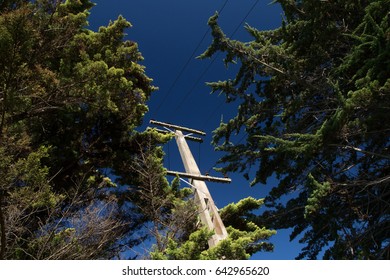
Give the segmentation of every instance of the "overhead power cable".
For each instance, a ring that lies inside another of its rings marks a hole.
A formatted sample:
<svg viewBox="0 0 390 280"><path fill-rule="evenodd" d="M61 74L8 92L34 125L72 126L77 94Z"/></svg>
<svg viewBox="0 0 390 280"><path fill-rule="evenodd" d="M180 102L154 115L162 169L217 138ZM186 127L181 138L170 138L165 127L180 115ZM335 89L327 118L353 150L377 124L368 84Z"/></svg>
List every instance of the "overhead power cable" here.
<svg viewBox="0 0 390 280"><path fill-rule="evenodd" d="M154 113L154 115L156 115L172 92L177 83L181 77L199 49L204 40L210 31L208 27L206 31L204 34L194 50L187 60L186 62L181 69L173 82L169 88L166 92L162 100L156 109ZM220 15L226 6L229 0L226 0L219 10Z"/></svg>
<svg viewBox="0 0 390 280"><path fill-rule="evenodd" d="M206 68L201 74L194 84L184 97L181 100L177 106L176 105L175 111L179 110L179 109L187 99L193 92L199 83L211 67L219 55L219 53L214 56L214 57ZM256 0L255 2L248 11L245 16L230 35L229 37L232 38L237 32L243 24L254 9L260 0ZM209 117L205 122L206 124L212 118L217 111L213 110L212 114Z"/></svg>
<svg viewBox="0 0 390 280"><path fill-rule="evenodd" d="M252 12L253 11L260 0L256 0L249 10L248 11L245 16L237 26L231 34L230 37L231 38L236 34L248 17ZM187 94L189 95L191 94L194 89L195 89L197 84L199 83L201 79L211 67L211 66L219 55L219 52L210 63L206 70L202 73L200 78L196 81L195 85L191 88L191 91ZM222 100L217 107L217 109L214 109L204 123L205 124L207 124L214 116L222 106L225 102L225 100ZM241 143L248 134L246 130L243 135L239 140L236 145L242 144ZM210 167L208 172L213 168L211 167ZM187 96L183 99L186 100ZM181 105L182 101L180 104Z"/></svg>
<svg viewBox="0 0 390 280"><path fill-rule="evenodd" d="M243 19L237 26L236 28L230 36L230 38L232 38L243 24L246 20L248 17L252 12L260 0L256 0L255 2L248 11L244 18Z"/></svg>

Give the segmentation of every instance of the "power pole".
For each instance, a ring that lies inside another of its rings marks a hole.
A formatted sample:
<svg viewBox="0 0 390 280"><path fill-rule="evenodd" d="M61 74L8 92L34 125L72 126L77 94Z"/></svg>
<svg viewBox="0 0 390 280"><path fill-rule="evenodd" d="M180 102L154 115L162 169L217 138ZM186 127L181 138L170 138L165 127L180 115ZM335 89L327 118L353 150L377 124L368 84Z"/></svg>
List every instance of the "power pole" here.
<svg viewBox="0 0 390 280"><path fill-rule="evenodd" d="M162 126L169 130L170 129L174 130L176 141L181 157L186 173L171 171L166 172L171 175L178 175L178 176L190 178L190 185L194 188L195 196L195 201L198 206L199 214L201 221L207 228L215 233L208 242L210 248L216 246L219 241L227 238L228 234L210 193L205 182L206 181L211 181L225 183L229 183L232 181L228 178L221 178L201 175L201 173L186 141L186 139L195 141L199 141L199 138L183 134L183 131L196 134L205 135L205 132L197 130L152 120L149 123Z"/></svg>

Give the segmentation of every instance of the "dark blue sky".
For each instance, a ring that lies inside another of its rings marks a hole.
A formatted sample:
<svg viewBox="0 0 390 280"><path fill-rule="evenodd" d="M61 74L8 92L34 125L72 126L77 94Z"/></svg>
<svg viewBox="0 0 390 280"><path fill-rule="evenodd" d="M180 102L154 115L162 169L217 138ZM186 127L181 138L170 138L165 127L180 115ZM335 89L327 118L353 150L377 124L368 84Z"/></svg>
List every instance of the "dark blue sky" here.
<svg viewBox="0 0 390 280"><path fill-rule="evenodd" d="M237 104L225 104L223 95L210 94L210 89L204 82L223 80L229 77L234 78L237 67L225 68L222 61L224 55L220 55L215 59L200 60L194 58L204 51L211 42L210 31L206 36L193 58L190 57L208 30L207 22L209 17L224 6L220 16L219 22L225 33L235 39L245 41L251 40L244 28L242 21L259 29L272 29L281 25L282 11L278 5L270 4L271 0L229 0L192 0L95 0L96 5L92 10L89 20L91 28L95 30L122 15L134 26L127 31L127 39L137 42L140 50L145 59L142 63L146 68L146 74L154 80L153 85L159 87L158 91L154 92L149 103L149 112L145 117L144 127L148 126L149 119L154 119L205 131L207 135L203 144L189 143L195 158L202 173L210 170L216 163L221 154L215 151L210 143L213 130L217 128L222 117L225 121L236 114ZM207 183L218 208L249 196L263 198L276 182L270 179L266 186L258 185L251 188L241 174L228 174L232 180L232 184ZM292 259L298 255L300 246L297 242L289 243L288 231L280 231L272 239L276 250L272 253L257 253L252 259ZM167 155L164 167L172 170L184 171L175 142L171 141L165 148ZM212 170L211 175L222 176Z"/></svg>

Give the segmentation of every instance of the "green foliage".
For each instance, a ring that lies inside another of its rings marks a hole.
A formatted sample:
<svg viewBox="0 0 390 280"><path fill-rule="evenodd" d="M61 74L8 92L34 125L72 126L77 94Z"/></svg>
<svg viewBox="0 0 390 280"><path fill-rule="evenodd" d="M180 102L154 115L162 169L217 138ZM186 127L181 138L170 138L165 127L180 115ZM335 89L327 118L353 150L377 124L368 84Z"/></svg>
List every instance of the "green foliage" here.
<svg viewBox="0 0 390 280"><path fill-rule="evenodd" d="M7 198L10 204L17 203L18 207L29 209L29 211L38 211L46 208L51 209L55 208L64 198L64 196L55 194L52 189L49 183L48 176L49 171L47 166L42 166L41 162L43 158L48 157L48 148L41 147L35 152L31 152L27 158L20 158L15 162L12 161L10 156L3 150L0 150L0 156L6 160L1 166L1 173L4 174L3 179L1 184L2 190L8 192L9 197Z"/></svg>
<svg viewBox="0 0 390 280"><path fill-rule="evenodd" d="M257 216L252 212L263 205L263 200L259 200L249 197L236 203L232 203L220 210L221 217L227 229L228 237L218 243L215 247L209 248L208 241L214 233L203 227L192 233L186 241L178 242L177 240L169 239L168 245L164 251L156 250L150 254L153 259L163 260L219 260L223 259L238 260L248 259L253 254L260 251L273 251L273 245L265 241L270 237L277 232L261 226Z"/></svg>
<svg viewBox="0 0 390 280"><path fill-rule="evenodd" d="M11 259L64 259L113 258L126 248L136 246L148 235L142 232L136 238L132 234L147 222L147 218L134 210L131 197L136 196L136 187L124 190L124 186L135 186L139 181L140 176L130 170L134 159L145 152L146 143L153 143L148 152L159 160L155 163L161 167L162 151L156 146L168 140L170 136L162 136L154 131L136 132L135 128L141 124L144 115L148 109L146 103L155 87L140 63L143 59L136 43L125 39L125 30L132 25L121 16L96 32L88 29L87 18L94 3L87 0L39 1L2 1L0 5L0 158L0 258Z"/></svg>
<svg viewBox="0 0 390 280"><path fill-rule="evenodd" d="M200 255L201 255L203 251L207 250L208 246L207 242L209 238L213 235L213 233L204 228L203 228L195 232L190 235L188 240L184 244L180 245L176 242L174 240L170 239L167 247L165 251L161 252L162 251L155 251L151 253L152 259L157 260L169 260L167 259L176 260L195 260L200 259Z"/></svg>
<svg viewBox="0 0 390 280"><path fill-rule="evenodd" d="M279 180L279 185L273 188L264 201L271 208L262 215L269 228L293 228L291 239L300 236L300 241L306 245L298 258L318 258L321 251L325 250L324 258L347 259L388 259L390 254L389 239L389 175L389 124L386 120L389 114L390 70L389 16L390 0L352 1L300 1L278 0L284 12L282 26L274 30L261 31L249 26L245 27L254 40L247 42L241 42L227 38L218 24L218 14L209 19L214 41L200 58L207 58L219 52L225 52L225 65L239 62L240 68L234 79L210 83L213 92L223 92L226 96L226 102L241 100L236 116L215 130L213 141L217 149L226 153L219 162L224 164L220 169L225 172L246 172L251 168L257 170L251 184L266 184L269 177L276 176ZM229 137L236 133L247 137L245 142L236 144Z"/></svg>
<svg viewBox="0 0 390 280"><path fill-rule="evenodd" d="M317 182L311 174L310 175L309 173L307 183L306 181L307 186L312 192L307 200L307 204L305 207L305 218L319 210L321 206L321 201L330 193L331 189L331 185L329 182L321 183Z"/></svg>

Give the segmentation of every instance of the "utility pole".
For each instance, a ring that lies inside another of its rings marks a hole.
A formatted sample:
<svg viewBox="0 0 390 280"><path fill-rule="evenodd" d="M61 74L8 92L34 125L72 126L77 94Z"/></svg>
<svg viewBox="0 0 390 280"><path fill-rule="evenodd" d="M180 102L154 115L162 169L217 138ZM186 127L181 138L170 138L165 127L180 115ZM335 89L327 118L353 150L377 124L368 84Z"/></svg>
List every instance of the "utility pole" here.
<svg viewBox="0 0 390 280"><path fill-rule="evenodd" d="M195 201L198 207L199 211L200 220L207 228L215 233L208 242L210 248L216 246L218 242L228 237L226 229L220 216L210 193L205 182L206 181L211 181L225 183L229 183L232 181L228 178L221 178L201 175L201 173L186 141L186 139L201 142L199 138L188 135L184 135L183 131L193 134L206 135L203 131L196 130L184 127L151 120L150 123L161 126L171 131L174 130L176 141L186 173L173 171L168 171L167 174L190 178L190 184L195 190Z"/></svg>

